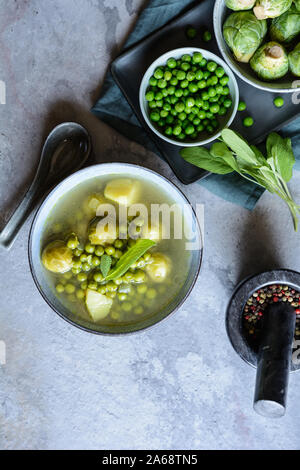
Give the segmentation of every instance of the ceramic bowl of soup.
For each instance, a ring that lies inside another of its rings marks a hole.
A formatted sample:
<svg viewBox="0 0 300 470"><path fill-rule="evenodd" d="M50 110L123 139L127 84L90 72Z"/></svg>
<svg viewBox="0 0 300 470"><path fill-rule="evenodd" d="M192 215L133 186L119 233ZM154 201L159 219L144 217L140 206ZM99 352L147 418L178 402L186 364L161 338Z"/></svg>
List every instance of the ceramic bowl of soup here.
<svg viewBox="0 0 300 470"><path fill-rule="evenodd" d="M191 291L199 273L202 256L202 238L197 218L190 204L181 191L167 179L152 171L136 165L120 163L109 163L92 166L77 172L63 181L45 198L34 219L29 238L29 260L32 274L38 290L52 309L68 322L86 331L98 334L124 334L143 330L165 319L183 303Z"/></svg>

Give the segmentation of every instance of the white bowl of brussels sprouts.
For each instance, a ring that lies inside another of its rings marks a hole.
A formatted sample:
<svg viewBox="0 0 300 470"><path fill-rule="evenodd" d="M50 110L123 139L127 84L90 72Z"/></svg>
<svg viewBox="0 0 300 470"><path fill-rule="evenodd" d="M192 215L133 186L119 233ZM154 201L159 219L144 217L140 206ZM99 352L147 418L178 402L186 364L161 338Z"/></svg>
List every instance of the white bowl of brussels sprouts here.
<svg viewBox="0 0 300 470"><path fill-rule="evenodd" d="M142 80L139 93L140 107L144 118L150 129L158 136L169 143L180 146L188 147L204 145L218 138L225 127L229 127L236 115L239 99L239 91L235 77L229 66L219 57L209 51L192 47L186 47L169 51L161 56L152 63L146 72Z"/></svg>
<svg viewBox="0 0 300 470"><path fill-rule="evenodd" d="M243 80L259 89L275 93L292 93L299 90L300 64L299 42L300 38L300 0L216 0L214 10L214 31L219 48L225 60L236 74Z"/></svg>

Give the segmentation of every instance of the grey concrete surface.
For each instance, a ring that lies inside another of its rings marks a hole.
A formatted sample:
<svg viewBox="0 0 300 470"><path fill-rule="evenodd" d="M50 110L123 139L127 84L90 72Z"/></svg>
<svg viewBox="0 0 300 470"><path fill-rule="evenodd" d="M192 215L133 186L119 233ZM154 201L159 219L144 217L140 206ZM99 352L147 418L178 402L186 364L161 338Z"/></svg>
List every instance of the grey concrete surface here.
<svg viewBox="0 0 300 470"><path fill-rule="evenodd" d="M205 252L202 270L194 291L181 309L171 319L151 330L134 336L113 338L97 337L80 331L61 320L42 300L31 278L27 258L27 244L30 221L25 225L11 252L0 252L0 339L6 343L6 365L0 366L0 449L299 449L299 393L300 375L296 373L291 376L287 413L283 419L271 421L256 415L252 409L255 371L243 363L232 349L227 339L224 324L224 310L233 287L244 276L265 268L282 267L299 269L299 234L294 234L287 208L275 197L264 194L253 213L221 200L196 184L185 187L179 184L191 201L205 204ZM43 139L54 125L65 120L76 120L86 125L92 135L98 162L121 160L145 164L178 182L165 163L153 154L119 136L89 113L90 106L98 95L105 70L133 25L142 2L138 0L26 0L12 1L0 0L0 78L7 84L7 105L0 105L0 209L2 225L20 199L34 173ZM300 176L298 172L290 184L295 196L300 201Z"/></svg>

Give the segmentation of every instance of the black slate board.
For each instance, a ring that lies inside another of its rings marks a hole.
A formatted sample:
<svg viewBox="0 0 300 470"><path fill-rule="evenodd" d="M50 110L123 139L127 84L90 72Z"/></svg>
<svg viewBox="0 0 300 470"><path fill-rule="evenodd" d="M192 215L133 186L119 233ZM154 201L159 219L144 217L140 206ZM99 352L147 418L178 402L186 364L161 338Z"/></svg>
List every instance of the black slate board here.
<svg viewBox="0 0 300 470"><path fill-rule="evenodd" d="M209 50L221 57L218 47L213 34L213 40L208 43L202 42L202 33L206 30L213 32L213 12L214 2L210 0L204 0L197 5L164 26L121 54L111 65L112 75L131 106L137 117L144 127L162 155L167 161L177 177L183 184L189 184L207 176L207 172L185 162L179 154L180 148L163 140L151 131L143 118L139 104L139 88L144 74L153 61L166 52L175 48L191 46ZM282 109L275 108L273 101L276 94L259 90L236 77L238 82L240 93L240 98L247 103L247 111L238 113L231 127L245 136L253 143L260 143L271 130L278 130L299 115L299 107L292 102L292 94L284 94L285 104ZM199 32L194 40L187 39L185 33L186 29L191 24ZM243 118L250 115L255 119L254 127L245 129L242 123Z"/></svg>

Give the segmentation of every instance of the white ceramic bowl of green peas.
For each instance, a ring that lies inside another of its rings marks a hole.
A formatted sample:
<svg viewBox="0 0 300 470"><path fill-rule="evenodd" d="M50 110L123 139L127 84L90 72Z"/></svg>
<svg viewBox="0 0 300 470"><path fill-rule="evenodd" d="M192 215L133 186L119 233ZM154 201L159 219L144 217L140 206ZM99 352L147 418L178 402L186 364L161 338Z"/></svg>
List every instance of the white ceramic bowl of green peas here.
<svg viewBox="0 0 300 470"><path fill-rule="evenodd" d="M192 47L186 47L169 51L154 61L147 70L142 80L139 93L140 106L144 119L152 131L161 138L169 143L183 147L205 145L219 137L223 129L230 126L236 115L239 101L239 90L234 74L226 63L218 56L206 50Z"/></svg>

